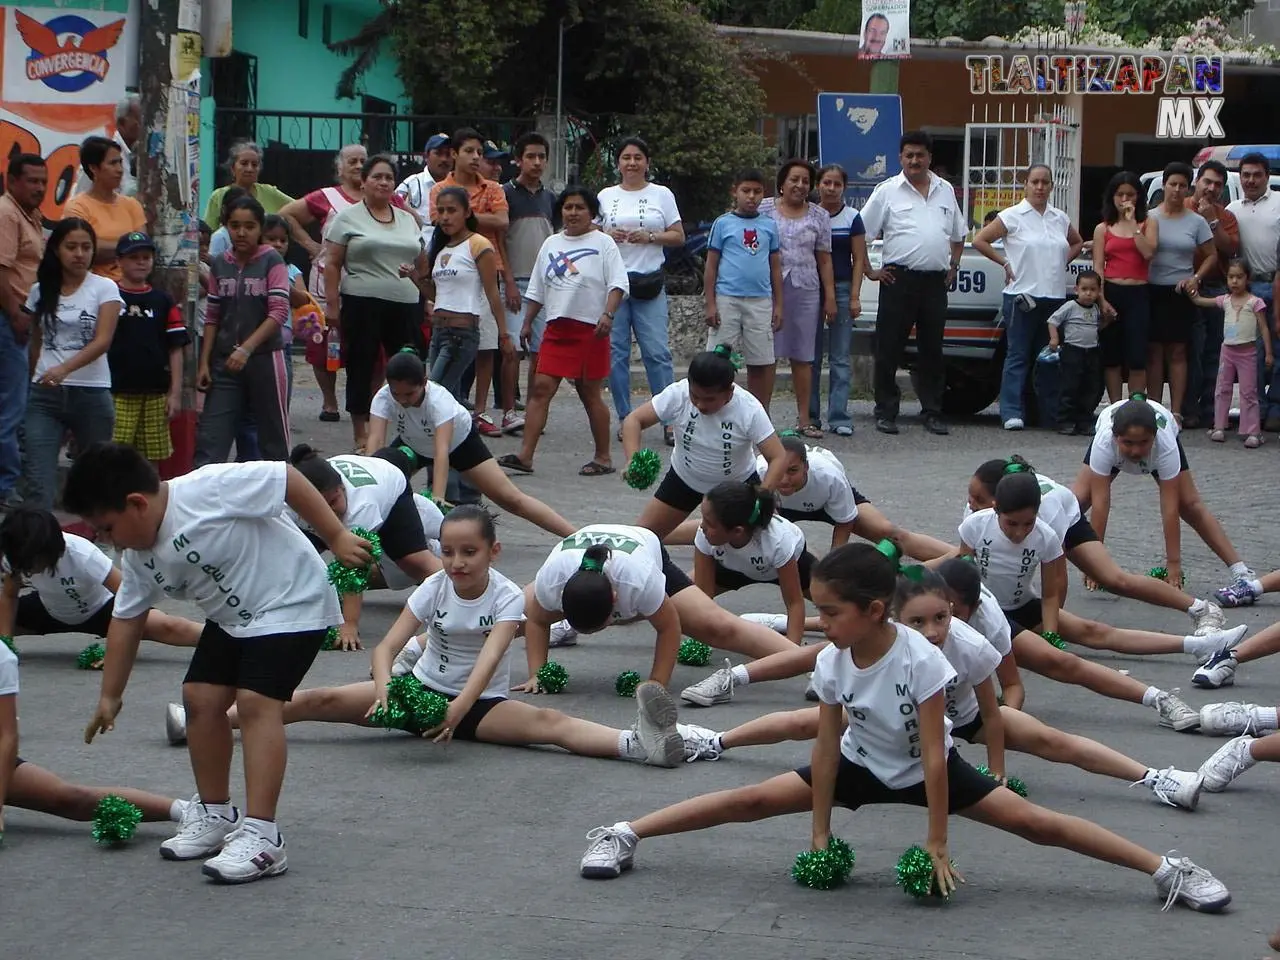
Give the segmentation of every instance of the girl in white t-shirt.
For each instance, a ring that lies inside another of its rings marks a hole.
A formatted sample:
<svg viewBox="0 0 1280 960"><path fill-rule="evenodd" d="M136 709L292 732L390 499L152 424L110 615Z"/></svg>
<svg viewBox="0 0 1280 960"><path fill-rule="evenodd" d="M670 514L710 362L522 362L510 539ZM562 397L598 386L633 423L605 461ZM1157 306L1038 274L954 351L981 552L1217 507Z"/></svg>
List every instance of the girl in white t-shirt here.
<svg viewBox="0 0 1280 960"><path fill-rule="evenodd" d="M755 484L727 481L709 491L701 506L702 522L695 539L694 580L696 586L711 597L757 583L775 583L780 587L786 611L788 640L797 645L802 644L805 627L805 600L809 591L810 574L815 558L807 551L803 532L795 524L776 514L775 495Z"/></svg>
<svg viewBox="0 0 1280 960"><path fill-rule="evenodd" d="M432 552L416 501L424 499L413 494L408 481L409 457L400 450L386 449L370 457L351 454L322 458L309 445L301 444L291 452L290 461L321 494L348 530L359 528L378 535L385 558L393 563L416 585L440 569L440 562ZM342 596L343 622L339 628L338 648L342 650L361 650L358 627L363 601L362 593L347 593ZM319 548L324 549L323 543L303 525L298 523Z"/></svg>
<svg viewBox="0 0 1280 960"><path fill-rule="evenodd" d="M0 592L0 637L78 633L106 638L122 573L103 552L87 539L63 531L53 513L25 506L10 511L0 523L0 574L4 580ZM194 647L200 638L201 625L152 609L147 614L143 638L173 646ZM31 588L29 593L19 595L24 586Z"/></svg>
<svg viewBox="0 0 1280 960"><path fill-rule="evenodd" d="M317 721L372 726L369 718L386 703L390 676L410 673L424 687L451 701L445 720L431 730L409 725L406 731L440 743L454 739L515 745L553 745L582 756L638 760L651 765L673 767L693 754L684 744L704 741L706 730L676 723L676 705L660 685L650 682L637 687L637 723L623 731L509 698L511 648L524 616L525 593L492 565L502 553L491 516L480 507L464 504L445 517L440 536L444 569L431 576L410 596L402 613L373 652L373 679L340 687L299 690L284 709L285 722ZM234 726L240 721L234 708L229 715ZM426 633L414 636L425 624Z"/></svg>
<svg viewBox="0 0 1280 960"><path fill-rule="evenodd" d="M1016 454L1004 460L989 460L980 465L969 482L966 515L993 506L996 486L1003 477L1011 473L1028 472L1034 475L1040 484L1042 499L1039 516L1063 539L1063 548L1067 559L1085 574L1087 584L1103 587L1112 593L1183 612L1192 617L1197 635L1206 635L1221 629L1226 624L1221 609L1214 603L1192 597L1171 583L1151 577L1128 574L1117 565L1087 518L1082 513L1075 493L1047 476L1038 474L1027 460Z"/></svg>
<svg viewBox="0 0 1280 960"><path fill-rule="evenodd" d="M763 626L742 620L720 607L676 566L651 529L619 524L593 524L578 531L555 546L525 591L526 649L530 679L515 689L538 694L537 671L546 663L548 649L554 635L557 647L576 644L576 635L596 633L610 626L647 620L657 633L650 679L667 685L674 669L682 633L716 648L759 657L794 647L785 638Z"/></svg>
<svg viewBox="0 0 1280 960"><path fill-rule="evenodd" d="M584 877L615 878L631 865L640 839L812 810L811 834L815 850L825 848L831 835L831 811L836 804L854 810L868 804L904 804L927 808L925 848L933 861L935 882L943 896L956 892L960 878L951 865L948 840L949 814L955 813L1043 845L1060 847L1148 874L1171 903L1178 899L1201 911L1221 911L1231 900L1225 885L1186 858L1161 857L1090 822L1036 806L974 770L955 750L946 709L946 689L958 676L943 654L915 630L887 619L898 576L895 562L868 544L851 544L831 552L814 566L812 592L831 643L819 657L814 682L821 699L818 731L811 764L752 786L700 796L636 819L596 828L587 835L591 843L579 864Z"/></svg>
<svg viewBox="0 0 1280 960"><path fill-rule="evenodd" d="M736 369L727 344L713 350L697 354L689 364L688 378L673 384L633 411L620 428L627 463L640 448L642 431L660 422L675 429L675 446L669 469L637 522L665 540L699 506L706 493L718 483L728 480L742 481L759 480L755 458L757 449L769 464L762 486L774 490L781 474L783 450L768 413L754 396L734 383Z"/></svg>
<svg viewBox="0 0 1280 960"><path fill-rule="evenodd" d="M387 383L372 400L368 442L370 450L391 446L412 451L414 461L410 474L425 466L432 478L434 499L444 501L450 486L450 469L456 470L462 479L503 508L556 535L567 536L575 528L547 504L519 490L499 466L473 424L470 415L450 393L428 376L422 360L411 350L403 350L388 360L386 371Z"/></svg>
<svg viewBox="0 0 1280 960"><path fill-rule="evenodd" d="M17 654L0 642L0 841L5 833L4 810L6 806L39 812L78 822L93 821L98 803L108 795L118 796L140 808L143 822L181 822L189 802L126 787L101 787L85 786L65 781L49 770L24 760L18 754L19 731L18 720L19 671Z"/></svg>
<svg viewBox="0 0 1280 960"><path fill-rule="evenodd" d="M1073 489L1085 513L1092 509L1092 524L1100 540L1105 538L1111 504L1111 485L1120 473L1150 475L1157 483L1169 583L1182 583L1181 542L1181 521L1186 520L1207 546L1227 565L1233 581L1254 579L1255 574L1242 559L1218 520L1208 509L1200 495L1179 438L1179 425L1170 411L1139 393L1105 408L1098 416L1095 434Z"/></svg>
<svg viewBox="0 0 1280 960"><path fill-rule="evenodd" d="M49 237L37 273L37 281L22 308L30 320L31 387L26 407L22 466L27 504L47 510L52 509L57 486L58 455L68 432L82 451L97 441L111 441L115 417L107 355L124 300L113 280L90 272L96 253L96 236L89 222L75 217L59 220Z"/></svg>

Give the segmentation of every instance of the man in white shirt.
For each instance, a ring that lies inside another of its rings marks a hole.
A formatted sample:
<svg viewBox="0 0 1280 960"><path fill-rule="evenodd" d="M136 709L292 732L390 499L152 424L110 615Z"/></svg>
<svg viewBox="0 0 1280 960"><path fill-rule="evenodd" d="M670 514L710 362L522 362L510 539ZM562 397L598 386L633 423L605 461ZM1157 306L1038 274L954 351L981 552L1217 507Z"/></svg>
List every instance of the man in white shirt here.
<svg viewBox="0 0 1280 960"><path fill-rule="evenodd" d="M453 169L454 162L453 147L450 137L444 133L438 133L427 139L423 154L424 170L406 177L396 189L395 193L404 199L419 217L424 226L424 236L430 236L432 220L429 201L431 189L439 181L444 179Z"/></svg>
<svg viewBox="0 0 1280 960"><path fill-rule="evenodd" d="M947 306L947 288L954 281L967 231L952 186L930 171L932 140L926 132L907 131L899 141L902 173L879 184L860 212L869 238L883 236L880 302L877 317L874 382L876 430L884 434L897 434L900 392L895 379L912 329L916 330L917 358L911 381L921 402L925 430L937 435L948 434L941 407L945 375L942 347Z"/></svg>
<svg viewBox="0 0 1280 960"><path fill-rule="evenodd" d="M1237 218L1240 241L1240 254L1250 266L1250 292L1266 301L1273 332L1280 332L1280 314L1275 313L1280 287L1276 282L1277 248L1280 244L1280 199L1270 189L1270 169L1266 157L1259 153L1250 153L1241 159L1239 170L1242 199L1231 202L1226 209ZM1263 351L1259 349L1259 369L1258 384L1266 386L1265 392L1260 390L1264 430L1268 432L1280 432L1280 369L1274 370L1268 379L1263 362Z"/></svg>
<svg viewBox="0 0 1280 960"><path fill-rule="evenodd" d="M117 103L115 110L116 132L112 140L121 148L124 174L118 192L124 196L135 196L137 191L137 160L134 152L142 129L140 98L138 94L129 94ZM92 186L92 180L83 173L78 177L74 193L79 194L87 192Z"/></svg>

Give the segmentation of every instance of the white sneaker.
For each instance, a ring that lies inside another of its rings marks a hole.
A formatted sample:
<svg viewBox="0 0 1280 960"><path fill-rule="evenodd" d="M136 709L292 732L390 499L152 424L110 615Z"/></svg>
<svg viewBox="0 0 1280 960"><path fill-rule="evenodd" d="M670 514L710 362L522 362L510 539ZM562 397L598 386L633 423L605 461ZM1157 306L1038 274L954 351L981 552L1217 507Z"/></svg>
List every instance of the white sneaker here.
<svg viewBox="0 0 1280 960"><path fill-rule="evenodd" d="M677 723L676 727L684 742L684 756L685 762L690 763L700 760L719 760L722 750L715 744L718 734L713 730L693 724Z"/></svg>
<svg viewBox="0 0 1280 960"><path fill-rule="evenodd" d="M501 424L501 429L504 434L509 433L513 433L524 429L526 419L515 410L508 410L503 413Z"/></svg>
<svg viewBox="0 0 1280 960"><path fill-rule="evenodd" d="M1025 425L1023 418L1012 417L1003 421L1003 428L1007 431L1020 431L1024 429Z"/></svg>
<svg viewBox="0 0 1280 960"><path fill-rule="evenodd" d="M619 877L622 872L633 868L634 852L639 840L627 823L617 823L611 827L603 826L594 829L586 835L590 843L581 860L580 873L584 878L607 879Z"/></svg>
<svg viewBox="0 0 1280 960"><path fill-rule="evenodd" d="M1199 772L1204 782L1204 789L1210 792L1223 792L1229 784L1240 775L1256 764L1250 750L1252 738L1245 736L1239 736L1227 742L1202 764Z"/></svg>
<svg viewBox="0 0 1280 960"><path fill-rule="evenodd" d="M1206 601L1205 606L1199 613L1190 614L1194 624L1193 634L1199 638L1223 630L1226 625L1226 619L1221 607L1212 601Z"/></svg>
<svg viewBox="0 0 1280 960"><path fill-rule="evenodd" d="M1208 871L1184 857L1176 857L1171 854L1165 856L1153 879L1160 894L1165 897L1164 911L1168 910L1176 903L1180 901L1190 908L1202 912L1219 912L1231 902L1231 896L1226 887Z"/></svg>
<svg viewBox="0 0 1280 960"><path fill-rule="evenodd" d="M655 681L647 681L637 686L636 695L638 704L637 717L632 729L646 752L646 764L672 768L685 759L685 743L677 729L678 710L675 701L662 685Z"/></svg>
<svg viewBox="0 0 1280 960"><path fill-rule="evenodd" d="M562 620L553 624L550 629L549 647L553 648L560 647L576 646L578 633L575 629L571 627L567 620Z"/></svg>
<svg viewBox="0 0 1280 960"><path fill-rule="evenodd" d="M246 883L268 877L282 875L288 868L286 851L282 834L274 842L250 825L243 825L228 838L220 854L204 863L202 873L221 883L234 884Z"/></svg>
<svg viewBox="0 0 1280 960"><path fill-rule="evenodd" d="M726 657L725 666L701 681L684 689L680 695L682 700L703 707L709 707L731 701L733 697L735 684L730 661Z"/></svg>
<svg viewBox="0 0 1280 960"><path fill-rule="evenodd" d="M239 828L243 820L239 810L234 808L235 816L231 820L207 810L197 793L186 807L177 833L160 845L160 853L163 858L172 861L183 861L207 857L221 850L229 836Z"/></svg>
<svg viewBox="0 0 1280 960"><path fill-rule="evenodd" d="M1194 636L1193 654L1196 658L1198 664L1203 665L1219 653L1233 649L1240 643L1248 629L1246 624L1241 624L1228 630L1212 632L1208 634Z"/></svg>
<svg viewBox="0 0 1280 960"><path fill-rule="evenodd" d="M1155 705L1160 717L1159 725L1170 728L1179 732L1193 730L1200 726L1203 721L1202 714L1194 710L1176 695L1179 690L1161 692L1158 696Z"/></svg>
<svg viewBox="0 0 1280 960"><path fill-rule="evenodd" d="M1216 655L1194 672L1192 679L1193 686L1205 689L1215 689L1234 685L1234 677L1239 664L1233 651L1224 651Z"/></svg>
<svg viewBox="0 0 1280 960"><path fill-rule="evenodd" d="M405 645L395 659L391 671L391 676L395 677L409 675L424 652L423 637L413 637Z"/></svg>
<svg viewBox="0 0 1280 960"><path fill-rule="evenodd" d="M787 632L787 616L783 614L763 613L748 613L741 615L741 619L762 625L771 630L785 636Z"/></svg>
<svg viewBox="0 0 1280 960"><path fill-rule="evenodd" d="M1211 736L1236 736L1249 733L1257 729L1256 716L1257 705L1234 702L1226 702L1204 706L1199 713L1201 733Z"/></svg>
<svg viewBox="0 0 1280 960"><path fill-rule="evenodd" d="M169 744L175 746L184 744L187 738L186 725L186 715L184 705L170 702L166 708L165 720L166 736Z"/></svg>
<svg viewBox="0 0 1280 960"><path fill-rule="evenodd" d="M1163 803L1191 811L1196 809L1203 784L1201 775L1170 767L1160 770L1151 770L1144 778L1132 785L1144 785L1150 788L1154 796Z"/></svg>

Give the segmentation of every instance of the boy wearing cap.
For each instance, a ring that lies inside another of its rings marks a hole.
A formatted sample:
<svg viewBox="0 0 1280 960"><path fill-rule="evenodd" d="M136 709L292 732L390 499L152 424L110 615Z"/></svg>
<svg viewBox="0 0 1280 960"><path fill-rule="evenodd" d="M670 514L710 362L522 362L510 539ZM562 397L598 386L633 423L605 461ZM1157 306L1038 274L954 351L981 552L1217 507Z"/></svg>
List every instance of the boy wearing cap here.
<svg viewBox="0 0 1280 960"><path fill-rule="evenodd" d="M173 455L169 423L181 409L183 349L190 340L182 312L167 292L153 288L148 281L153 269L155 246L149 235L131 231L117 241L117 253L121 274L119 286L124 303L108 354L115 411L114 441L134 446L148 460L158 464Z"/></svg>
<svg viewBox="0 0 1280 960"><path fill-rule="evenodd" d="M431 135L424 147L423 156L424 170L405 178L394 192L406 201L424 224L424 235L429 242L431 229L430 193L435 184L444 179L453 171L454 155L452 142L449 136L443 133Z"/></svg>

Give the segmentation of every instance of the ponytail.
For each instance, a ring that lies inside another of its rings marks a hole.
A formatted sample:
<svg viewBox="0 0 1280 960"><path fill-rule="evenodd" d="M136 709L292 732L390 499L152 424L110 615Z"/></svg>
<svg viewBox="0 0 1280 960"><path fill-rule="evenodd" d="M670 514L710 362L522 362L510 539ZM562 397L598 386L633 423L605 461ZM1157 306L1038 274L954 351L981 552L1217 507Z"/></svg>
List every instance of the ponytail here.
<svg viewBox="0 0 1280 960"><path fill-rule="evenodd" d="M996 488L1000 481L1005 476L1020 473L1036 474L1034 468L1025 458L1018 454L1014 454L1004 459L995 459L984 462L979 466L974 475L982 485L989 496L994 497Z"/></svg>
<svg viewBox="0 0 1280 960"><path fill-rule="evenodd" d="M774 494L757 483L746 483L735 481L726 481L717 485L706 496L720 524L726 528L744 528L753 534L771 523L776 511L776 500Z"/></svg>
<svg viewBox="0 0 1280 960"><path fill-rule="evenodd" d="M593 544L585 550L578 569L567 581L563 590L561 604L563 612L571 627L580 632L594 632L605 626L613 613L614 601L614 592L612 583L605 574L605 565L611 555L611 549L603 544Z"/></svg>
<svg viewBox="0 0 1280 960"><path fill-rule="evenodd" d="M336 469L307 444L298 444L290 453L289 462L322 494L338 489L342 486L342 478Z"/></svg>

